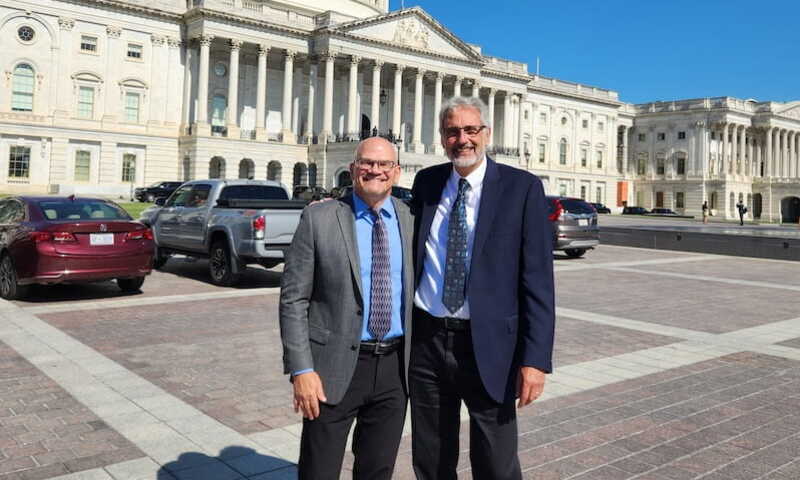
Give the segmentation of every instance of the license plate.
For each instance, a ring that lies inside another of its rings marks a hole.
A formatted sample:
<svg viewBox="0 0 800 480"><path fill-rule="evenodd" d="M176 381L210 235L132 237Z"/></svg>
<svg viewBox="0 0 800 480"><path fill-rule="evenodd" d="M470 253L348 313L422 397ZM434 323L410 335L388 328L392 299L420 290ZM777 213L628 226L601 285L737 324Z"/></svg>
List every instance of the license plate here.
<svg viewBox="0 0 800 480"><path fill-rule="evenodd" d="M90 245L114 245L114 233L90 233Z"/></svg>
<svg viewBox="0 0 800 480"><path fill-rule="evenodd" d="M589 219L578 219L578 225L581 226L588 226L589 224Z"/></svg>

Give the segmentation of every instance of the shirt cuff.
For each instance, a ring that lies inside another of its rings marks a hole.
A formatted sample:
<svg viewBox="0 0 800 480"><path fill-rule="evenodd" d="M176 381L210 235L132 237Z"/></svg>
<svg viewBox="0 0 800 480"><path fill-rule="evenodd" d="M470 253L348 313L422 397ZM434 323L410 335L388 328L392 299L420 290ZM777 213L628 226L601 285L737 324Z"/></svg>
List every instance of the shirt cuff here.
<svg viewBox="0 0 800 480"><path fill-rule="evenodd" d="M309 369L305 369L297 371L292 373L292 376L295 377L302 374L312 372L315 370L312 368L307 368Z"/></svg>

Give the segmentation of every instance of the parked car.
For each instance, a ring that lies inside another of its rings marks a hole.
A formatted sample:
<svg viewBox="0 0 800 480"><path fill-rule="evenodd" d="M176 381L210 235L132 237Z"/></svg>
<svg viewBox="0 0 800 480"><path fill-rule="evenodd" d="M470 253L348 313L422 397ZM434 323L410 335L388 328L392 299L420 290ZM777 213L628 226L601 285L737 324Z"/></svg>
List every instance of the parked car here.
<svg viewBox="0 0 800 480"><path fill-rule="evenodd" d="M657 207L652 209L651 210L649 214L654 215L674 216L678 215L677 213L670 209L666 208L661 208Z"/></svg>
<svg viewBox="0 0 800 480"><path fill-rule="evenodd" d="M158 198L167 197L173 193L184 182L174 181L159 181L161 182L156 182L147 187L142 187L134 189L134 198L141 202L148 202L153 203Z"/></svg>
<svg viewBox="0 0 800 480"><path fill-rule="evenodd" d="M324 188L317 186L312 187L307 185L302 185L294 187L293 192L292 199L297 200L303 200L307 202L316 201L329 196L327 191Z"/></svg>
<svg viewBox="0 0 800 480"><path fill-rule="evenodd" d="M562 251L570 257L577 258L583 256L586 251L599 245L599 229L597 221L597 213L592 205L578 198L548 196L549 210L549 219L553 227L554 250Z"/></svg>
<svg viewBox="0 0 800 480"><path fill-rule="evenodd" d="M237 283L247 265L256 263L268 268L274 267L283 261L285 252L290 245L302 211L308 202L289 199L288 190L278 182L250 180L196 180L184 184L167 199L156 202L161 208L151 213L148 221L152 226L156 243L154 267L160 269L172 254L183 254L189 256L209 259L209 271L212 283L223 286L231 286Z"/></svg>
<svg viewBox="0 0 800 480"><path fill-rule="evenodd" d="M623 208L622 214L627 215L642 215L650 213L648 210L643 207L631 206L627 206Z"/></svg>
<svg viewBox="0 0 800 480"><path fill-rule="evenodd" d="M152 231L144 225L133 220L123 209L113 202L97 198L16 196L0 199L0 297L7 299L24 298L31 284L83 283L115 279L119 288L124 292L138 291L151 270L154 247Z"/></svg>
<svg viewBox="0 0 800 480"><path fill-rule="evenodd" d="M606 207L604 204L600 203L590 203L595 209L599 214L610 214L611 212L610 208Z"/></svg>
<svg viewBox="0 0 800 480"><path fill-rule="evenodd" d="M399 199L407 204L410 204L412 199L412 193L411 189L404 187L397 186L393 186L391 190L391 195L394 197ZM352 194L352 186L348 186L344 187L340 187L339 194L336 198L341 198Z"/></svg>

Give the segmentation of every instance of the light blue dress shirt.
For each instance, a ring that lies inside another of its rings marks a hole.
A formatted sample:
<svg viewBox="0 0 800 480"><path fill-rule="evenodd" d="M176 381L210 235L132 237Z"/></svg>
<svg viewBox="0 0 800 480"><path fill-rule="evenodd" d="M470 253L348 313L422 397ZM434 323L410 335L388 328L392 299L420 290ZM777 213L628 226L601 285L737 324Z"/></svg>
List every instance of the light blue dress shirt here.
<svg viewBox="0 0 800 480"><path fill-rule="evenodd" d="M403 273L402 269L403 259L402 244L398 220L391 197L385 200L381 206L380 212L387 230L390 253L390 270L392 290L392 312L390 329L384 339L396 338L403 335ZM375 340L367 328L370 310L371 277L372 259L372 243L373 219L367 204L354 193L355 229L360 268L363 302L363 313L362 340Z"/></svg>

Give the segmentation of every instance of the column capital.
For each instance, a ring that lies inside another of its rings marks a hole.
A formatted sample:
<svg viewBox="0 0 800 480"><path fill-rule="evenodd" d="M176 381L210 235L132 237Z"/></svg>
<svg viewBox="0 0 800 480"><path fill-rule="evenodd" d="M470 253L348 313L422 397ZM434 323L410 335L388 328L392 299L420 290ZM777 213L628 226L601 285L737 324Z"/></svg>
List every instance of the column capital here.
<svg viewBox="0 0 800 480"><path fill-rule="evenodd" d="M153 34L152 33L151 37L151 41L154 46L163 46L166 42L166 37L161 35Z"/></svg>
<svg viewBox="0 0 800 480"><path fill-rule="evenodd" d="M259 44L258 47L258 55L261 56L267 56L271 48L269 45L265 44Z"/></svg>
<svg viewBox="0 0 800 480"><path fill-rule="evenodd" d="M61 30L70 31L74 28L75 24L75 20L71 18L65 17L59 17L58 19L58 23Z"/></svg>
<svg viewBox="0 0 800 480"><path fill-rule="evenodd" d="M495 96L498 91L496 88L490 87L486 87L488 91L489 95L490 98L496 97Z"/></svg>
<svg viewBox="0 0 800 480"><path fill-rule="evenodd" d="M350 57L350 61L351 65L356 65L356 66L361 62L363 58L361 56L355 55L351 55Z"/></svg>
<svg viewBox="0 0 800 480"><path fill-rule="evenodd" d="M428 72L432 78L436 81L442 81L445 75L440 71L431 71L429 72Z"/></svg>
<svg viewBox="0 0 800 480"><path fill-rule="evenodd" d="M179 48L182 44L182 42L180 38L179 38L168 36L167 39L168 46L171 48Z"/></svg>
<svg viewBox="0 0 800 480"><path fill-rule="evenodd" d="M378 70L382 69L386 62L383 60L379 59L375 59L374 61L373 68L378 69Z"/></svg>
<svg viewBox="0 0 800 480"><path fill-rule="evenodd" d="M320 58L325 60L326 61L333 61L335 60L337 56L337 52L332 51L328 50L329 51L324 51L319 54Z"/></svg>
<svg viewBox="0 0 800 480"><path fill-rule="evenodd" d="M464 78L463 76L457 75L453 75L454 79L455 82L459 82L463 80Z"/></svg>
<svg viewBox="0 0 800 480"><path fill-rule="evenodd" d="M402 74L403 72L407 67L404 65L400 64L396 64L395 67L396 72L398 72Z"/></svg>
<svg viewBox="0 0 800 480"><path fill-rule="evenodd" d="M117 26L110 25L106 27L106 30L108 37L113 38L120 38L122 30L121 28Z"/></svg>
<svg viewBox="0 0 800 480"><path fill-rule="evenodd" d="M228 43L231 50L232 51L239 51L242 46L244 42L242 40L236 39L229 39Z"/></svg>
<svg viewBox="0 0 800 480"><path fill-rule="evenodd" d="M425 70L421 68L418 68L417 67L415 75L417 79L418 78L425 77L423 76L427 73L426 72Z"/></svg>
<svg viewBox="0 0 800 480"><path fill-rule="evenodd" d="M294 61L295 57L297 56L297 52L296 51L287 49L285 52L285 59L288 61Z"/></svg>
<svg viewBox="0 0 800 480"><path fill-rule="evenodd" d="M215 37L211 35L204 34L197 37L196 37L201 47L202 46L208 47L214 39Z"/></svg>

